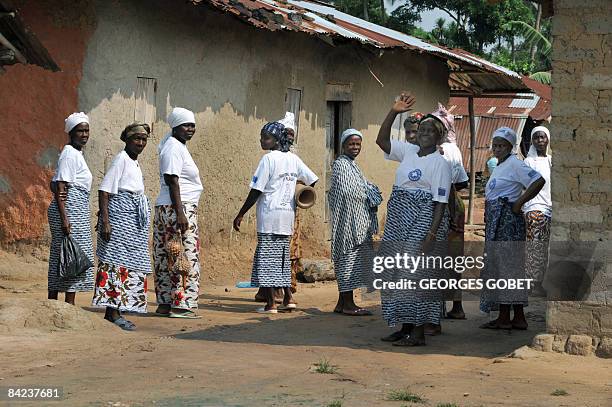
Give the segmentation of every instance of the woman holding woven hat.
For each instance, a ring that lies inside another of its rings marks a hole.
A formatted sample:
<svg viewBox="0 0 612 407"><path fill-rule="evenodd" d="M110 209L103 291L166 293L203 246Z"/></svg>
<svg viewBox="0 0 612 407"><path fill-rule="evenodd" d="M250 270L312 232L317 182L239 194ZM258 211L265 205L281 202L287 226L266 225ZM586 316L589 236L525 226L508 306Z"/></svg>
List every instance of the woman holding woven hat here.
<svg viewBox="0 0 612 407"><path fill-rule="evenodd" d="M402 93L383 122L377 138L377 144L384 152L387 159L399 162L392 193L388 202L387 215L383 237L382 253L390 257L397 255L420 256L423 252L428 253L434 248L433 241L446 241L449 222L446 207L450 190L451 178L451 167L438 150L438 146L445 137L445 127L438 117L431 115L424 116L419 125L417 136L418 145L396 140L390 140L391 127L397 115L410 110L415 101L411 95ZM382 339L398 346L418 346L425 345L425 324L439 325L441 313L441 301L434 296L423 299L414 290L382 290L381 294L383 317L391 327L401 324L403 328ZM388 270L383 276L396 282L396 276L410 278L412 273L403 274L394 270ZM433 275L432 271L419 266L413 274L416 278Z"/></svg>
<svg viewBox="0 0 612 407"><path fill-rule="evenodd" d="M363 135L356 129L347 129L342 133L340 142L342 149L342 153L333 163L330 189L328 193L332 224L332 257L339 293L339 297L334 312L352 316L371 315L371 312L356 305L354 301L353 291L365 285L363 277L369 264L368 260L372 251L372 235L378 232L377 211L378 206L383 200L377 187L366 180L355 160L361 151Z"/></svg>
<svg viewBox="0 0 612 407"><path fill-rule="evenodd" d="M551 175L552 157L550 153L550 132L546 127L538 126L531 131L531 145L524 163L538 172L546 182L544 186L537 195L523 206L526 223L526 277L533 279L535 283L534 294L539 295L546 295L541 285L548 265L548 248L550 237L552 210L551 187Z"/></svg>
<svg viewBox="0 0 612 407"><path fill-rule="evenodd" d="M524 245L519 242L525 242L525 222L521 209L524 204L536 197L546 183L540 173L516 157L512 152L517 140L516 132L508 127L501 127L492 134L492 150L499 162L486 185L485 194L485 266L481 273L481 279L490 281L519 278L524 278ZM481 328L492 329L527 329L527 322L522 308L527 304L528 290L500 290L484 288L481 294L480 310L486 313L499 308L499 317L482 325ZM515 315L510 319L511 307Z"/></svg>
<svg viewBox="0 0 612 407"><path fill-rule="evenodd" d="M203 189L198 168L187 148L187 143L193 138L196 129L194 112L176 106L167 118L172 131L164 137L158 146L160 173L160 192L156 201L153 236L154 240L153 256L154 260L154 277L158 306L156 313L161 316L192 319L199 318L192 310L198 307L200 276L199 254L200 246L198 223L198 203ZM179 258L185 259L188 264L187 270L178 268ZM176 256L170 248L169 244L179 241Z"/></svg>
<svg viewBox="0 0 612 407"><path fill-rule="evenodd" d="M76 292L84 292L94 290L94 273L93 266L77 277L67 278L60 278L58 273L60 249L64 236L71 235L93 264L93 249L90 219L89 198L92 181L92 175L85 161L82 150L89 140L89 118L84 112L70 114L65 121L65 131L69 137L69 143L64 146L58 161L56 171L52 179L52 187L54 194L54 198L48 209L48 219L52 237L50 249L48 276L48 298L58 300L58 292L65 292L65 301L74 305Z"/></svg>
<svg viewBox="0 0 612 407"><path fill-rule="evenodd" d="M144 194L144 185L142 172L137 159L146 146L150 131L148 124L134 123L124 128L120 138L125 144L125 149L116 155L99 188L99 207L97 256L99 261L94 296L91 304L96 307L106 307L105 319L126 330L135 330L135 324L121 316L121 312L147 313L146 279L151 270L148 242L148 237L150 218L150 207L148 199Z"/></svg>
<svg viewBox="0 0 612 407"><path fill-rule="evenodd" d="M274 297L274 288L284 288L283 309L291 310L297 308L291 294L291 271L289 249L290 239L293 233L295 210L294 194L297 181L301 180L307 185L314 186L318 178L302 161L298 156L289 152L290 142L284 126L277 122L270 122L262 128L260 141L261 149L270 151L261 159L250 184L251 189L242 207L233 222L234 230L239 231L243 217L252 206L257 202L257 237L258 241L254 256L251 281L252 285L263 288L266 300L266 306L258 309L259 313L273 314L278 312Z"/></svg>

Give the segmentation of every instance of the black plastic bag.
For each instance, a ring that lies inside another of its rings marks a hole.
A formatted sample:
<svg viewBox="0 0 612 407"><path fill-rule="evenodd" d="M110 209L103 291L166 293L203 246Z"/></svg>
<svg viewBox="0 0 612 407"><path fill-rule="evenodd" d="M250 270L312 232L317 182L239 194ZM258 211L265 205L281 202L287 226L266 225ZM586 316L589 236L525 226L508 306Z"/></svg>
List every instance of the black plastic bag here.
<svg viewBox="0 0 612 407"><path fill-rule="evenodd" d="M84 252L70 235L63 237L61 245L58 272L59 277L65 279L77 277L93 266L92 263Z"/></svg>

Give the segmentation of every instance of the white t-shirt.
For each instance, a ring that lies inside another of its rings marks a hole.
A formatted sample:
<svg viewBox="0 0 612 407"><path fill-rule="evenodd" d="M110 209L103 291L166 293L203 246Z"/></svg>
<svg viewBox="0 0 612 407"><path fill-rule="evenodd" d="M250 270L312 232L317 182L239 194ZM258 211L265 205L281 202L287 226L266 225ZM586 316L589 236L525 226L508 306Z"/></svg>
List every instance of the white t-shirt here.
<svg viewBox="0 0 612 407"><path fill-rule="evenodd" d="M262 157L250 184L250 188L263 192L258 199L256 211L257 217L257 233L270 233L282 235L292 235L295 212L295 202L294 197L296 184L298 180L310 185L319 179L302 161L298 156L290 152L271 151Z"/></svg>
<svg viewBox="0 0 612 407"><path fill-rule="evenodd" d="M495 200L499 198L508 198L509 202L515 202L521 195L524 189L529 187L535 181L541 177L540 173L527 165L513 154L503 162L495 167L486 185L485 192L485 200Z"/></svg>
<svg viewBox="0 0 612 407"><path fill-rule="evenodd" d="M469 180L469 178L464 168L463 163L462 156L461 152L459 148L455 143L446 142L441 145L444 153L443 156L451 165L451 175L452 183L455 184L465 182Z"/></svg>
<svg viewBox="0 0 612 407"><path fill-rule="evenodd" d="M115 156L111 165L105 175L98 190L112 194L116 194L121 191L125 191L139 194L144 193L144 188L143 175L141 169L137 160L131 159L124 149Z"/></svg>
<svg viewBox="0 0 612 407"><path fill-rule="evenodd" d="M164 174L179 176L179 183L181 199L182 203L192 203L197 204L201 195L203 188L200 178L199 170L194 161L185 144L182 143L173 137L169 137L163 146L159 154L160 176L160 192L156 202L157 206L172 204L168 185L165 184Z"/></svg>
<svg viewBox="0 0 612 407"><path fill-rule="evenodd" d="M92 175L85 161L82 151L77 150L69 144L64 146L59 158L55 174L52 179L52 181L62 181L71 184L75 184L84 187L87 191L91 191L92 179Z"/></svg>
<svg viewBox="0 0 612 407"><path fill-rule="evenodd" d="M541 211L547 216L552 216L551 182L551 163L549 157L526 157L524 163L529 167L534 169L543 177L546 182L542 189L536 197L526 203L523 207L523 211L526 213L530 211Z"/></svg>
<svg viewBox="0 0 612 407"><path fill-rule="evenodd" d="M450 191L451 181L451 166L447 160L437 151L422 157L418 157L420 146L403 141L395 140L391 140L391 149L390 154L385 154L385 159L401 162L396 172L395 185L407 189L420 190L432 193L432 200L438 202L447 203Z"/></svg>

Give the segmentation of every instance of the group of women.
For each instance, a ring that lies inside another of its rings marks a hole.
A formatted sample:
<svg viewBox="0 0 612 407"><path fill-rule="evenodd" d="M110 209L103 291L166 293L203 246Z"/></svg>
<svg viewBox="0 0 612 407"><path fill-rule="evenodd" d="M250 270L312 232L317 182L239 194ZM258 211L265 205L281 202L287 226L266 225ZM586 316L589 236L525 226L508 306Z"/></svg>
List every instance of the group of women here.
<svg viewBox="0 0 612 407"><path fill-rule="evenodd" d="M58 299L58 292L65 292L65 301L74 304L76 292L94 291L92 305L106 308L105 318L125 330L135 330L135 325L123 316L122 312L146 313L147 309L147 275L153 271L158 305L156 315L174 318L199 318L192 310L197 308L199 292L199 241L197 219L197 207L202 189L199 171L186 145L195 134L195 115L187 109L175 108L167 119L172 130L163 139L158 148L160 175L160 192L155 205L153 248L154 269L151 269L149 244L150 204L145 192L143 177L138 157L146 147L151 128L145 123L132 123L122 131L120 138L125 144L125 149L115 156L98 189L99 208L97 226L97 271L92 267L76 277L62 278L57 275L63 238L70 235L94 265L89 205L92 175L85 161L82 150L89 140L89 117L83 113L73 113L65 120L65 131L69 137L69 142L62 150L51 185L54 197L47 212L52 236L48 275L49 299Z"/></svg>
<svg viewBox="0 0 612 407"><path fill-rule="evenodd" d="M106 308L105 319L128 331L136 328L121 312L147 312L147 274L153 272L158 306L155 314L175 318L198 318L199 270L198 202L203 189L198 168L186 146L195 134L195 115L187 109L174 108L168 119L171 130L158 145L160 189L155 205L153 232L153 270L150 265L148 238L150 210L138 157L146 147L151 128L145 123L132 123L119 136L126 145L107 170L98 192L97 253L98 261L95 279L93 267L77 277L66 279L58 277L59 253L63 238L70 234L93 263L93 246L90 228L89 195L93 178L81 153L89 138L89 118L83 113L74 113L65 120L70 142L62 150L51 187L55 195L48 212L52 238L49 271L49 299L58 299L58 292L66 292L66 301L74 304L75 292L94 291L92 305ZM382 242L398 244L409 256L437 250L434 242L450 242L450 255L463 255L464 206L458 192L467 186L468 178L455 140L454 117L441 105L430 114L413 114L406 122L406 140L391 140L391 128L398 115L410 111L416 99L402 92L383 121L376 142L386 159L399 162L388 206ZM486 250L490 252L481 277L507 278L519 271L526 274L523 256L513 256L510 262L494 243L532 241L527 254L527 275L541 282L546 267L551 215L549 133L543 126L532 131L532 146L525 162L512 153L517 137L512 129L500 128L492 135L492 150L498 162L486 186ZM256 203L257 243L253 261L251 283L260 289L258 295L266 304L257 311L266 315L297 308L292 295L292 266L296 257L290 243L295 235L296 210L294 196L297 182L313 187L319 179L292 150L295 126L285 119L265 124L260 133L260 148L269 152L262 157L250 183L250 191L232 224L238 231L245 213ZM353 316L371 315L370 311L356 305L353 291L367 285L374 251L373 235L378 233L377 210L383 199L377 186L369 182L355 161L362 148L363 133L349 128L341 134L341 155L334 161L328 198L332 221L332 253L339 294L334 313ZM418 297L410 290L382 291L382 314L389 326L400 326L399 330L381 339L399 346L424 346L426 335L441 334L441 317L465 319L459 291L454 294L452 310L445 312L444 300ZM527 329L523 309L528 299L525 291L482 292L481 307L483 311L499 310L499 317L481 327L495 329Z"/></svg>
<svg viewBox="0 0 612 407"><path fill-rule="evenodd" d="M441 105L431 114L414 113L405 122L406 140L390 140L391 128L398 115L410 111L416 100L410 94L402 93L382 123L376 142L386 159L399 162L391 195L387 204L387 214L380 253L391 247L390 255L397 250L416 256L440 249L433 242L446 242L447 255L459 256L463 254L463 232L465 209L458 191L468 186L468 179L455 138L454 117ZM547 265L546 255L551 221L550 178L551 157L547 152L550 134L545 127L535 127L532 132L532 147L526 160L522 162L513 152L517 136L511 128L499 128L492 136L492 151L499 161L486 187L486 248L488 257L481 278L512 278L527 275L540 283ZM350 315L370 315L369 311L354 305L353 290L367 285L363 278L371 272L372 235L377 231L377 206L381 200L375 198L377 189L366 178L354 161L361 150L363 136L358 130L348 129L341 137L342 153L333 164L329 200L332 217L332 256L340 295L334 312ZM399 330L381 339L397 346L425 346L425 335L441 334L440 318L465 319L460 290L453 293L453 308L445 313L445 302L435 298L421 298L412 290L382 290L382 314L389 326L400 326ZM490 329L527 329L523 308L527 303L527 291L507 290L493 292L484 289L481 298L481 311L499 310L499 317L481 326ZM508 259L507 245L517 242L523 242L527 239L535 243L527 246L527 265L524 260L524 246L517 245L523 252ZM426 275L430 270L418 270ZM515 314L510 318L511 307Z"/></svg>

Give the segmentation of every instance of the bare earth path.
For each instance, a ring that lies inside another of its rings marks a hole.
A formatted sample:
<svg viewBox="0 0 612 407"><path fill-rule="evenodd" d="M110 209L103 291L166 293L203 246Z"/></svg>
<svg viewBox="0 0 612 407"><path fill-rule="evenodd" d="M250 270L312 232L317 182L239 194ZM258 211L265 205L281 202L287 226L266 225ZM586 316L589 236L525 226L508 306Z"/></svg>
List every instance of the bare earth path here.
<svg viewBox="0 0 612 407"><path fill-rule="evenodd" d="M529 306L530 330L522 332L485 331L476 327L486 319L477 313L477 302L467 303L468 321L444 321L443 336L428 338L428 347L398 348L379 341L380 337L390 332L381 319L378 305L375 301L364 302L376 314L371 317L346 317L331 313L337 296L335 284L300 285L298 298L300 311L265 318L253 312L257 305L252 300L255 291L221 287L204 287L201 297L200 320L181 320L156 317L152 315L129 317L138 325L138 331L126 333L104 322L89 330L51 330L29 326L26 330L16 322L7 333L0 321L0 386L62 386L66 396L63 402L0 402L9 405L177 406L327 406L337 399L344 406L437 406L444 402L459 406L612 406L612 362L603 359L534 352L525 359L504 357L515 349L530 343L533 336L544 330L542 304ZM0 318L7 304L45 298L45 281L33 277L24 282L8 278L0 273ZM386 400L390 391L405 389L420 396L425 403ZM312 365L326 358L338 369L333 375L312 372ZM90 295L78 295L78 306L89 310ZM102 319L103 314L86 312L86 318ZM556 389L566 390L567 396L551 396ZM23 266L40 269L43 263ZM154 292L149 291L149 300L154 301Z"/></svg>

